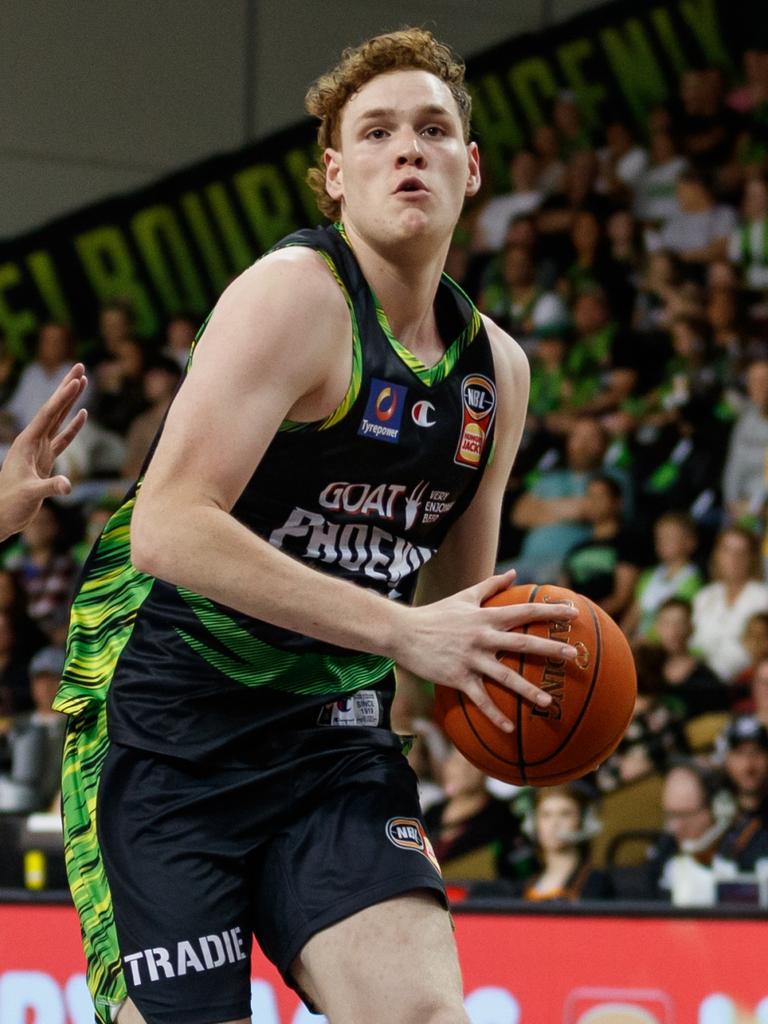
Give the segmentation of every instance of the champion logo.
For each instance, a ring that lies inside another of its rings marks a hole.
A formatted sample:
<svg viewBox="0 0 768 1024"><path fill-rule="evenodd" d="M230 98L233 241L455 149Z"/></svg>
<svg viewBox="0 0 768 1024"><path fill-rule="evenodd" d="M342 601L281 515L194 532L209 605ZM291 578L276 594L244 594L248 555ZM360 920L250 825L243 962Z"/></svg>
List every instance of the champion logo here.
<svg viewBox="0 0 768 1024"><path fill-rule="evenodd" d="M436 422L434 415L435 411L435 407L431 402L424 400L420 400L415 403L411 410L411 415L414 422L417 426L425 428L434 426Z"/></svg>

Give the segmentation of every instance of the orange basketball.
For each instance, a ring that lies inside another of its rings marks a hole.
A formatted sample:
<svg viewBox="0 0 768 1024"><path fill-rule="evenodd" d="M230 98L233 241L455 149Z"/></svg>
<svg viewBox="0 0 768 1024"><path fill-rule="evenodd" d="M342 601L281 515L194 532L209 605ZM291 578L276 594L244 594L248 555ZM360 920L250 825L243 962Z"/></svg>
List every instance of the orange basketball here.
<svg viewBox="0 0 768 1024"><path fill-rule="evenodd" d="M468 760L492 777L520 785L548 786L578 778L597 768L616 749L630 720L636 698L636 674L633 656L624 634L610 616L588 598L561 587L546 585L516 585L486 601L488 607L517 603L568 602L578 607L579 617L565 622L543 621L521 626L521 631L575 645L580 655L573 661L513 652L499 655L503 663L554 697L547 708L535 706L494 681L484 680L490 697L515 725L515 731L509 734L494 726L462 692L443 686L436 687L435 715L438 723Z"/></svg>

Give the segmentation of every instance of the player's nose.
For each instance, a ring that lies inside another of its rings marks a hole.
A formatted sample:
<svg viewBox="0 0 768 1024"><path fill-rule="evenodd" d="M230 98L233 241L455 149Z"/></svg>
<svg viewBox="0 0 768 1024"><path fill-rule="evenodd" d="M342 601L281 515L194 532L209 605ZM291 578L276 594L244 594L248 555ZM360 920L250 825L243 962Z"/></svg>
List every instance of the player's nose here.
<svg viewBox="0 0 768 1024"><path fill-rule="evenodd" d="M404 134L397 158L398 166L404 166L408 164L413 164L414 166L421 167L425 165L425 159L418 134L414 132L409 132Z"/></svg>

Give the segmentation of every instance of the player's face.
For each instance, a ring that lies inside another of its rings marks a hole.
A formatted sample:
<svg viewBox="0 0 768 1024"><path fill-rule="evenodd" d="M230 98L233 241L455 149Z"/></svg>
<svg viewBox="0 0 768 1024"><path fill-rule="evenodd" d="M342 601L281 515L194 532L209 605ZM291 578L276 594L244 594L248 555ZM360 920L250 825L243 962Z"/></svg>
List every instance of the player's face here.
<svg viewBox="0 0 768 1024"><path fill-rule="evenodd" d="M447 243L460 214L465 197L475 194L481 184L476 145L465 143L457 104L446 84L426 70L405 70L385 73L367 82L346 104L341 117L339 150L326 150L326 187L332 198L341 200L344 225L355 230L360 236L380 245L418 237Z"/></svg>

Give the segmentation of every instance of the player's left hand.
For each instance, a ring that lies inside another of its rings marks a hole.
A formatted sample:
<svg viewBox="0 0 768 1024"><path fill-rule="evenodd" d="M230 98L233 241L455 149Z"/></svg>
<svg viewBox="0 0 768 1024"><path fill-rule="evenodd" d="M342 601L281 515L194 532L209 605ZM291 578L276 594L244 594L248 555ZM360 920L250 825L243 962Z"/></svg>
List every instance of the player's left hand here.
<svg viewBox="0 0 768 1024"><path fill-rule="evenodd" d="M23 529L36 514L45 499L70 493L71 485L67 477L62 475L51 476L55 460L69 445L87 420L87 411L82 409L62 428L65 419L85 389L87 382L84 365L79 363L74 365L52 395L40 409L25 429L20 432L11 445L0 470L0 540Z"/></svg>

